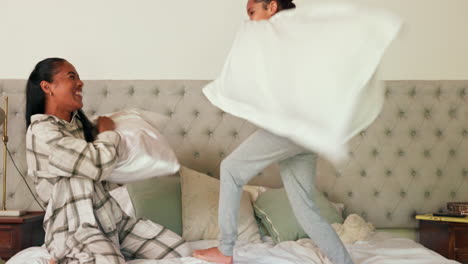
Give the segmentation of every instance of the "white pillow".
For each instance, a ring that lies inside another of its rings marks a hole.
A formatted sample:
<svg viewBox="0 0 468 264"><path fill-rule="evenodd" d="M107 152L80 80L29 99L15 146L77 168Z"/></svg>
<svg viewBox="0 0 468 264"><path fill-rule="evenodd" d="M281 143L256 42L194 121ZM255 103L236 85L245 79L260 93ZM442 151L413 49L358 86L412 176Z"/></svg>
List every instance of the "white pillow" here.
<svg viewBox="0 0 468 264"><path fill-rule="evenodd" d="M401 23L400 19L384 10L356 5L350 1L304 1L310 2L300 8L283 11L267 20L257 21L246 21L239 29L220 75L202 90L211 103L228 113L247 120L277 135L289 138L299 145L323 155L328 159L335 162L343 160L347 156L346 144L347 140L369 125L379 115L384 99L384 87L370 81L385 51L399 30Z"/></svg>
<svg viewBox="0 0 468 264"><path fill-rule="evenodd" d="M146 179L154 177L170 175L178 171L180 167L175 154L168 143L158 130L145 120L144 117L152 117L154 123L160 123L164 121L162 117L158 122L153 119L158 114L149 115L149 112L144 112L134 109L129 109L107 115L115 122L116 128L116 132L120 133L121 139L118 149L118 162L113 172L106 180L111 182L120 183L127 183Z"/></svg>
<svg viewBox="0 0 468 264"><path fill-rule="evenodd" d="M218 219L219 191L219 180L204 174L195 171L185 167L181 167L180 172L181 181L182 201L183 236L187 241L200 240L209 240L218 239L219 234ZM243 192L241 200L239 215L238 230L239 235L237 240L252 242L261 242L258 227L256 223L252 206L248 192Z"/></svg>
<svg viewBox="0 0 468 264"><path fill-rule="evenodd" d="M135 112L141 115L145 121L146 121L153 127L159 130L160 131L164 131L165 128L170 120L171 119L167 116L159 113L133 108L128 108L125 112L133 113Z"/></svg>
<svg viewBox="0 0 468 264"><path fill-rule="evenodd" d="M16 254L11 258L8 260L8 264L49 264L51 257L46 248L44 247L30 247L21 251Z"/></svg>

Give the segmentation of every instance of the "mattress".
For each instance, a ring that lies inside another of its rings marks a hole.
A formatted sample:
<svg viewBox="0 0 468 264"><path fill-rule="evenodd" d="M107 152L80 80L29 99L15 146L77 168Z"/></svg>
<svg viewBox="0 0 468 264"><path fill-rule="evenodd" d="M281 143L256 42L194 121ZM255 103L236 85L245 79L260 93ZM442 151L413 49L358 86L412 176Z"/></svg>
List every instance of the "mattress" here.
<svg viewBox="0 0 468 264"><path fill-rule="evenodd" d="M356 264L388 264L392 263L405 264L454 264L458 262L444 258L444 257L426 248L410 239L397 237L387 232L374 232L367 241L358 241L352 244L346 244L346 246ZM262 243L247 243L239 241L235 248L234 263L237 264L296 264L300 263L321 264L332 264L320 251L310 239L301 239L297 241L288 241L274 244L271 238L265 236ZM48 264L49 256L46 249L42 247L31 247L20 252L10 259L6 264ZM207 264L208 262L189 257L184 258L164 260L133 260L126 263L130 264ZM190 242L193 249L200 249L215 246L219 243L215 240L203 240Z"/></svg>

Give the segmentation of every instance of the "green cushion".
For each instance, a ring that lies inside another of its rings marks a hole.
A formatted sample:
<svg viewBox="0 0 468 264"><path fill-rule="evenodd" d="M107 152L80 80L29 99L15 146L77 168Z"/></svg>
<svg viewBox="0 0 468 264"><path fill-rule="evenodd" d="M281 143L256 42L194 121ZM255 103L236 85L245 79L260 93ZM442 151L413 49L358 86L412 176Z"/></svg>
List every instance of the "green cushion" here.
<svg viewBox="0 0 468 264"><path fill-rule="evenodd" d="M135 212L137 218L146 218L167 228L180 235L182 235L182 216L181 193L180 176L176 176L158 177L129 184L127 187Z"/></svg>
<svg viewBox="0 0 468 264"><path fill-rule="evenodd" d="M278 189L270 189L259 196L255 203L254 208L256 217L260 218L262 224L276 243L283 241L295 240L308 237L307 235L297 221L295 217L284 188ZM333 205L324 196L321 192L317 192L314 196L314 200L322 216L326 219L328 223L343 223L343 217Z"/></svg>
<svg viewBox="0 0 468 264"><path fill-rule="evenodd" d="M5 263L0 257L0 264L4 264Z"/></svg>

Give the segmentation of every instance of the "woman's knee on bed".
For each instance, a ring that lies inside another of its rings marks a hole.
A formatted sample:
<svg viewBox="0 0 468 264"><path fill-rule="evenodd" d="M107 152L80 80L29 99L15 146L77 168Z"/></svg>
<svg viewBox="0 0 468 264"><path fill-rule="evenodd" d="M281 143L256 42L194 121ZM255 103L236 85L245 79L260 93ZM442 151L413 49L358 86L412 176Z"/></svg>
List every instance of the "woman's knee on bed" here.
<svg viewBox="0 0 468 264"><path fill-rule="evenodd" d="M64 259L59 259L56 263L77 264L120 264L125 264L125 259L117 246L114 242L103 236L100 238L95 237L95 238L87 242L77 245L71 249Z"/></svg>
<svg viewBox="0 0 468 264"><path fill-rule="evenodd" d="M133 259L161 259L183 257L190 256L192 253L192 249L184 239L177 234L166 228L158 224L146 219L132 219L127 222L119 234L122 255L123 253L126 258Z"/></svg>

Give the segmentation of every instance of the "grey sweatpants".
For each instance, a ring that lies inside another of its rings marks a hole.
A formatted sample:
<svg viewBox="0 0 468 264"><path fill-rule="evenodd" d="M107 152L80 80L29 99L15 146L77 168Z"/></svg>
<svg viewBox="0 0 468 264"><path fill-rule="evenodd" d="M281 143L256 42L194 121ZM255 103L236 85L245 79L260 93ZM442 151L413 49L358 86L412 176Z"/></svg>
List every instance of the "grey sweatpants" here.
<svg viewBox="0 0 468 264"><path fill-rule="evenodd" d="M312 198L315 191L314 181L316 169L316 154L308 152L303 148L298 146L288 139L274 135L264 130L258 130L248 138L226 158L221 162L221 185L219 210L220 240L219 248L224 255L232 256L235 242L237 238L237 223L242 192L242 187L252 178L269 165L275 162L279 162L281 178L296 218L303 229L329 259L336 264L353 264L351 258L333 228L320 216L319 211Z"/></svg>

